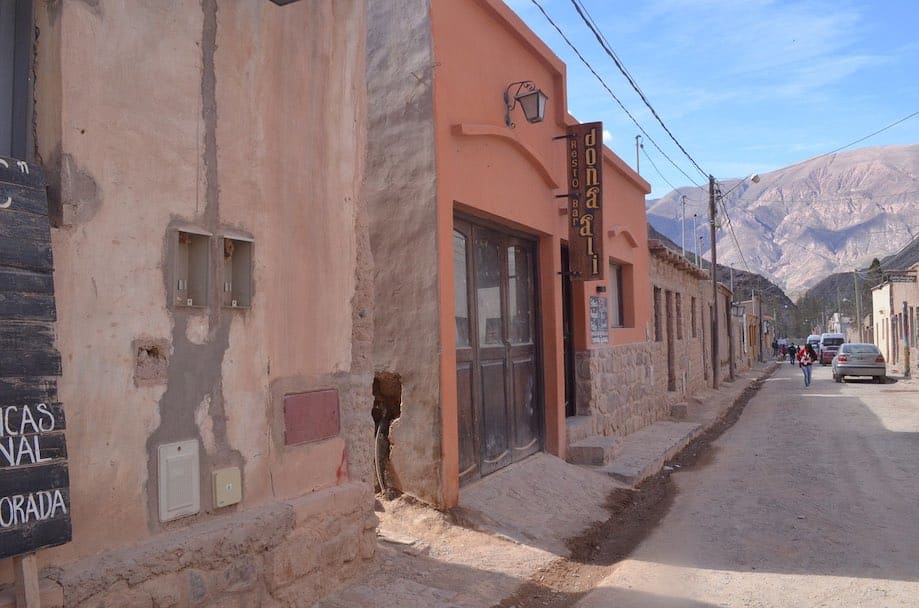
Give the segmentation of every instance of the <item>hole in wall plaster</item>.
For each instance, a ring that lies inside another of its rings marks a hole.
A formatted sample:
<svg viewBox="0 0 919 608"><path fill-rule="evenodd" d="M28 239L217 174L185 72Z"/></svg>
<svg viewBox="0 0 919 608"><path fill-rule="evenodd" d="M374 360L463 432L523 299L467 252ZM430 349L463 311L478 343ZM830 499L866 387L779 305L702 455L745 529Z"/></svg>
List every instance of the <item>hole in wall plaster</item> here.
<svg viewBox="0 0 919 608"><path fill-rule="evenodd" d="M166 383L170 348L169 343L166 339L160 339L138 338L131 343L134 354L134 382L136 386L149 386Z"/></svg>
<svg viewBox="0 0 919 608"><path fill-rule="evenodd" d="M373 392L374 400L371 414L374 422L374 460L376 476L375 487L376 491L385 495L389 498L394 497L400 493L398 482L390 461L391 443L389 435L391 423L401 416L402 381L399 374L388 372L377 372L373 381Z"/></svg>

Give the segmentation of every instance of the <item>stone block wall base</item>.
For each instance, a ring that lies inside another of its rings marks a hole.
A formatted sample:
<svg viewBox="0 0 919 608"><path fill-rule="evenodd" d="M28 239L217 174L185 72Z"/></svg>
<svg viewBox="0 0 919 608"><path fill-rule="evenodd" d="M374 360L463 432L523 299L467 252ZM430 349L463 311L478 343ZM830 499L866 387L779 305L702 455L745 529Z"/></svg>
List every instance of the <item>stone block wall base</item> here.
<svg viewBox="0 0 919 608"><path fill-rule="evenodd" d="M46 604L53 608L95 608L103 606L141 606L153 608L236 608L292 608L311 604L344 584L362 570L375 553L377 519L373 509L373 493L368 483L352 482L283 502L232 514L159 535L141 545L82 560L61 568L58 591L63 587L62 602ZM7 607L0 598L0 608Z"/></svg>
<svg viewBox="0 0 919 608"><path fill-rule="evenodd" d="M63 591L60 585L48 579L40 579L39 584L40 600L42 608L62 608L64 604ZM0 608L16 608L15 590L12 586L8 588L0 591Z"/></svg>
<svg viewBox="0 0 919 608"><path fill-rule="evenodd" d="M670 414L670 405L679 399L680 394L667 390L667 371L655 370L654 362L665 359L661 343L652 342L614 346L576 353L577 408L579 413L593 418L592 428L595 434L605 436L615 435L624 436L639 430L657 421L667 419Z"/></svg>

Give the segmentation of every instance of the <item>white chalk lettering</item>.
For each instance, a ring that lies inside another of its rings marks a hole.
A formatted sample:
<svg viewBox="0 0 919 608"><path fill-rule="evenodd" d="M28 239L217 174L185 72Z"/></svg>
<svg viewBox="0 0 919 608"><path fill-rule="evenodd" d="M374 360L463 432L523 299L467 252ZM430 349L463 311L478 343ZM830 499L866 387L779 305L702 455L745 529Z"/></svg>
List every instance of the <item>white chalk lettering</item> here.
<svg viewBox="0 0 919 608"><path fill-rule="evenodd" d="M12 198L8 196L5 202L1 204L0 203L0 208L5 209L10 208L12 203Z"/></svg>
<svg viewBox="0 0 919 608"><path fill-rule="evenodd" d="M25 513L25 517L29 520L40 520L40 514L38 505L35 500L27 500L26 503Z"/></svg>
<svg viewBox="0 0 919 608"><path fill-rule="evenodd" d="M26 432L35 433L39 430L32 414L31 409L27 406L22 407L22 416L20 422L19 434L25 434Z"/></svg>
<svg viewBox="0 0 919 608"><path fill-rule="evenodd" d="M5 168L9 169L9 165L4 159L0 158L0 164L2 164Z"/></svg>
<svg viewBox="0 0 919 608"><path fill-rule="evenodd" d="M15 436L32 433L47 432L53 431L55 427L55 419L53 413L46 404L40 403L34 406L10 406L0 409L0 437ZM17 412L21 413L18 426L13 422L12 417Z"/></svg>
<svg viewBox="0 0 919 608"><path fill-rule="evenodd" d="M67 515L67 509L63 495L59 489L51 491L39 491L23 495L7 496L0 498L0 528L6 528L26 524L32 521L39 521L51 519L60 514Z"/></svg>
<svg viewBox="0 0 919 608"><path fill-rule="evenodd" d="M41 453L39 439L39 435L30 435L32 436L7 437L5 441L0 440L0 465L11 466L19 466L23 464L36 464L53 460L49 457L42 458Z"/></svg>
<svg viewBox="0 0 919 608"><path fill-rule="evenodd" d="M10 421L9 419L11 414L19 409L17 406L11 406L2 409L2 416L0 416L0 437L15 434L9 429Z"/></svg>
<svg viewBox="0 0 919 608"><path fill-rule="evenodd" d="M21 172L25 174L29 174L29 170L28 163L24 161L19 160L18 162L17 160L17 165L20 171Z"/></svg>
<svg viewBox="0 0 919 608"><path fill-rule="evenodd" d="M35 407L41 415L41 419L39 422L39 430L42 432L52 432L55 428L55 419L53 413L49 411L47 403L39 403Z"/></svg>

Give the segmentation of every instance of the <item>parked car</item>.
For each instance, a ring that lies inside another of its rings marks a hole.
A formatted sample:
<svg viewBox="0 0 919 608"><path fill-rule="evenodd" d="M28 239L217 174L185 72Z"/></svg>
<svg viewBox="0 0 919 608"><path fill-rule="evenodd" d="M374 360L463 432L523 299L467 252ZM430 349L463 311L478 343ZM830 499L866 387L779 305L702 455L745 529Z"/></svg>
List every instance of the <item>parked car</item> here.
<svg viewBox="0 0 919 608"><path fill-rule="evenodd" d="M863 343L844 343L839 348L837 353L832 362L832 377L837 382L842 382L846 376L868 376L873 377L875 382L880 383L886 382L886 362L878 347L873 344Z"/></svg>
<svg viewBox="0 0 919 608"><path fill-rule="evenodd" d="M838 347L845 342L845 335L840 333L823 333L820 337L818 346L816 349L822 363L822 354L824 350L830 347Z"/></svg>
<svg viewBox="0 0 919 608"><path fill-rule="evenodd" d="M821 365L827 365L831 364L838 351L839 346L829 345L822 348L819 353L818 357Z"/></svg>

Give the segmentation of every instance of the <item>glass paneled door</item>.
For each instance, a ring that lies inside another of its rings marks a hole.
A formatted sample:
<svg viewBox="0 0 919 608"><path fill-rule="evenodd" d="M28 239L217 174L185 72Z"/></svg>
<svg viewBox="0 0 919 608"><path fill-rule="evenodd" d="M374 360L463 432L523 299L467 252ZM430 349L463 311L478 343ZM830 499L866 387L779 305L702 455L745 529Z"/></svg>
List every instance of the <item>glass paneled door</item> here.
<svg viewBox="0 0 919 608"><path fill-rule="evenodd" d="M543 438L542 398L539 380L535 270L535 245L532 241L462 219L455 219L454 258L458 413L460 476L462 482L478 478L540 450Z"/></svg>

